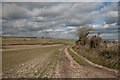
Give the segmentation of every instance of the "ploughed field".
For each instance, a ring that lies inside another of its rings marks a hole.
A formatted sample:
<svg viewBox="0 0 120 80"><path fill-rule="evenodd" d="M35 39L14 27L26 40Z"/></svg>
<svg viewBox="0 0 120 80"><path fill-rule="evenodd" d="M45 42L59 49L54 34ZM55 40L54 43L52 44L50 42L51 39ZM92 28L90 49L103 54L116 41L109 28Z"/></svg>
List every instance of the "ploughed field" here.
<svg viewBox="0 0 120 80"><path fill-rule="evenodd" d="M105 70L101 69L95 67L90 65L78 57L74 57L75 55L69 49L68 51L69 47L70 46L74 45L74 40L56 39L35 38L27 37L29 38L21 37L3 37L2 42L2 64L3 78L75 78L113 78L117 76L114 74Z"/></svg>

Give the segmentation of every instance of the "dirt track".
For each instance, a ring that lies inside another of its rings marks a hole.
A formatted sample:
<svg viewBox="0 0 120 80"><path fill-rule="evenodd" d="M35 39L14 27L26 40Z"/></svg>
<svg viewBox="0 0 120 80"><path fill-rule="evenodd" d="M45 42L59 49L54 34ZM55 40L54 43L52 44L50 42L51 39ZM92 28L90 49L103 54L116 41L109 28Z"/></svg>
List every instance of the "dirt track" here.
<svg viewBox="0 0 120 80"><path fill-rule="evenodd" d="M62 78L60 77L65 78L114 78L115 76L109 72L101 69L96 68L92 66L84 66L80 65L76 62L74 61L72 57L71 57L67 51L67 48L65 48L60 54L59 60L57 65L56 68L54 77L57 77Z"/></svg>
<svg viewBox="0 0 120 80"><path fill-rule="evenodd" d="M35 58L24 63L20 64L16 66L15 66L8 71L3 71L5 72L4 77L10 77L14 78L15 77L19 78L23 77L28 78L39 78L43 77L58 78L114 78L115 76L109 72L98 68L96 68L92 66L83 66L78 64L69 54L67 50L67 47L63 49L61 48L57 49L60 51L58 53L54 54L52 54L56 51L54 49L49 52L48 52L41 54ZM57 56L59 57L54 57Z"/></svg>

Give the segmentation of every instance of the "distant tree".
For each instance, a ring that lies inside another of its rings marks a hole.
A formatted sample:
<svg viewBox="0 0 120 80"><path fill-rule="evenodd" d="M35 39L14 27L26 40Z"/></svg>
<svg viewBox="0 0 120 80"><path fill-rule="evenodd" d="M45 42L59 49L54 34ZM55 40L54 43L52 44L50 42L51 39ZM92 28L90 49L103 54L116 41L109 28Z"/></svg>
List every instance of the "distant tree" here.
<svg viewBox="0 0 120 80"><path fill-rule="evenodd" d="M87 25L85 25L80 27L77 29L77 35L79 38L78 42L79 40L80 42L80 43L83 47L85 45L87 40L88 40L89 31L93 31L95 29Z"/></svg>

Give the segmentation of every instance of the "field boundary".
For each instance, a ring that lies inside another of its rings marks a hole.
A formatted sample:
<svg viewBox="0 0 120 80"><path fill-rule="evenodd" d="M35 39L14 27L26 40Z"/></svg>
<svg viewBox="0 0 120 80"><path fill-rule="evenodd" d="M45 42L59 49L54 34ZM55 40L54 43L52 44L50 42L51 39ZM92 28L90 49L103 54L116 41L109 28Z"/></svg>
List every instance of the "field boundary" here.
<svg viewBox="0 0 120 80"><path fill-rule="evenodd" d="M101 65L99 65L90 61L84 57L80 55L79 56L77 52L75 52L70 46L70 50L78 56L84 60L91 65L97 67L108 71L113 72L117 75L118 75L118 71L117 70L111 69Z"/></svg>

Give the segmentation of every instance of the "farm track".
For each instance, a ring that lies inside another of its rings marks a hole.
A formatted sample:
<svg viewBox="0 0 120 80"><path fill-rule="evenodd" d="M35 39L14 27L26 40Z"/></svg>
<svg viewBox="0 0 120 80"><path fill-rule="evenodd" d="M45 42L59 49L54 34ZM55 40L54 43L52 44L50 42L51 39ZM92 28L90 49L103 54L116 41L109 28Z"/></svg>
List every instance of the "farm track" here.
<svg viewBox="0 0 120 80"><path fill-rule="evenodd" d="M57 66L56 65L55 75L53 75L57 78L62 78L60 77L65 78L115 78L116 76L107 71L103 70L104 69L94 68L96 67L89 65L91 66L86 66L80 65L74 60L73 59L69 54L67 50L68 47L63 50L62 51L60 54L59 60Z"/></svg>
<svg viewBox="0 0 120 80"><path fill-rule="evenodd" d="M63 48L56 49L59 50L56 54L53 54L56 50L55 50L53 49L48 52L46 52L42 54L41 54L35 58L28 61L24 63L20 64L16 66L15 66L8 71L4 71L3 76L3 77L16 78L22 78L20 77L29 78L43 78L47 77L52 78L114 78L115 76L107 71L106 71L102 69L96 68L92 66L87 66L79 65L70 55L67 50L68 47L61 49ZM56 45L54 46L58 46L60 45ZM39 46L38 48L40 48ZM22 48L21 49L22 51ZM59 57L56 57L57 56Z"/></svg>

